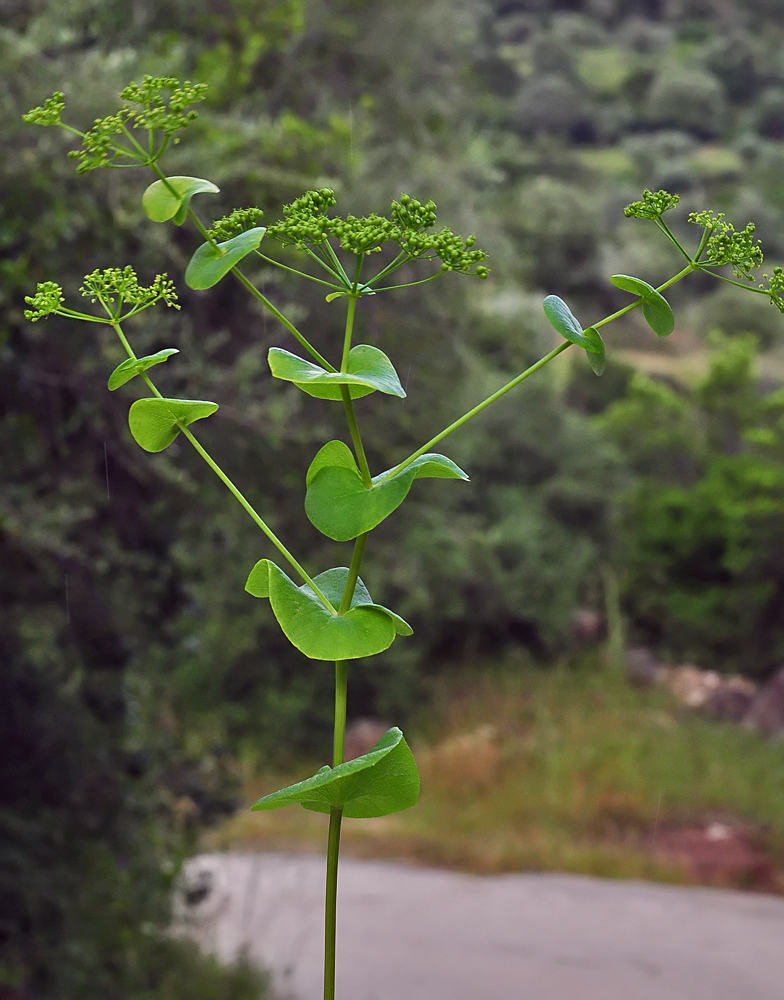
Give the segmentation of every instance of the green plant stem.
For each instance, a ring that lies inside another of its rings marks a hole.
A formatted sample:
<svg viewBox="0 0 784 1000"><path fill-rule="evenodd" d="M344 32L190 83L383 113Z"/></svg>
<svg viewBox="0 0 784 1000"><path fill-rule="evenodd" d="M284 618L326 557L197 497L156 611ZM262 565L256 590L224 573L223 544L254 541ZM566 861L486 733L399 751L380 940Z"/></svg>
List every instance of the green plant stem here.
<svg viewBox="0 0 784 1000"><path fill-rule="evenodd" d="M340 372L347 372L348 360L353 332L353 328L357 299L357 295L351 294L348 297L348 306L341 364Z"/></svg>
<svg viewBox="0 0 784 1000"><path fill-rule="evenodd" d="M335 973L337 898L337 885L342 809L333 807L330 811L330 816L327 855L325 926L324 983L323 1000L335 1000Z"/></svg>
<svg viewBox="0 0 784 1000"><path fill-rule="evenodd" d="M373 483L353 408L349 387L341 384L340 389L352 440L363 483L368 490Z"/></svg>
<svg viewBox="0 0 784 1000"><path fill-rule="evenodd" d="M286 547L264 521L235 485L211 457L189 430L187 426L178 423L180 430L212 470L230 491L272 543L313 591L327 609L334 613L335 609L313 580Z"/></svg>
<svg viewBox="0 0 784 1000"><path fill-rule="evenodd" d="M297 560L269 527L241 492L198 441L186 425L178 422L178 426L182 434L186 437L197 452L233 495L262 531L318 597L327 609L335 614L335 609ZM111 322L112 326L130 358L137 358L118 322ZM155 397L160 399L164 398L145 371L141 373L143 380Z"/></svg>
<svg viewBox="0 0 784 1000"><path fill-rule="evenodd" d="M311 355L314 359L328 371L333 373L337 371L300 332L246 276L237 266L231 270L249 292L280 322Z"/></svg>
<svg viewBox="0 0 784 1000"><path fill-rule="evenodd" d="M571 342L565 341L534 364L476 406L464 414L398 465L389 471L379 482L384 481L399 473L418 458L479 413L484 410L571 346Z"/></svg>
<svg viewBox="0 0 784 1000"><path fill-rule="evenodd" d="M337 766L343 762L344 754L346 720L347 688L347 660L335 661L335 704L333 742L333 767Z"/></svg>
<svg viewBox="0 0 784 1000"><path fill-rule="evenodd" d="M356 537L352 558L341 601L338 613L342 615L346 613L350 608L354 593L364 552L366 542L368 535L368 531Z"/></svg>
<svg viewBox="0 0 784 1000"><path fill-rule="evenodd" d="M333 808L330 812L330 819L328 840L325 906L324 1000L334 1000L335 983L337 886L342 809ZM347 689L347 661L335 661L335 699L333 741L333 768L343 763L345 740ZM350 607L361 565L368 533L364 533L356 538L351 563L338 614L344 614Z"/></svg>
<svg viewBox="0 0 784 1000"><path fill-rule="evenodd" d="M571 342L565 341L519 375L455 421L407 458L388 472L379 481L385 481L400 472L442 440L544 366L569 347ZM596 329L607 324L639 307L643 302L642 297L607 317L592 325ZM699 267L691 260L688 266L656 289L661 292L682 279Z"/></svg>
<svg viewBox="0 0 784 1000"><path fill-rule="evenodd" d="M298 341L311 355L315 360L333 374L336 370L299 331L263 294L236 266L230 270L246 288ZM189 207L187 214L204 239L217 250L222 253L217 243L209 234L193 210ZM166 175L162 172L157 163L152 163L151 167L173 195L177 198L177 193L168 182Z"/></svg>
<svg viewBox="0 0 784 1000"><path fill-rule="evenodd" d="M349 386L341 385L340 389L350 433L363 483L369 489L373 483L355 415ZM341 372L346 372L348 363L348 356L350 352L357 298L356 291L359 281L362 259L358 254L356 273L353 289L353 293L349 295L341 368Z"/></svg>
<svg viewBox="0 0 784 1000"><path fill-rule="evenodd" d="M273 259L260 252L259 250L254 250L255 254L263 260L268 263L303 278L319 283L336 291L345 291L343 287L298 270Z"/></svg>

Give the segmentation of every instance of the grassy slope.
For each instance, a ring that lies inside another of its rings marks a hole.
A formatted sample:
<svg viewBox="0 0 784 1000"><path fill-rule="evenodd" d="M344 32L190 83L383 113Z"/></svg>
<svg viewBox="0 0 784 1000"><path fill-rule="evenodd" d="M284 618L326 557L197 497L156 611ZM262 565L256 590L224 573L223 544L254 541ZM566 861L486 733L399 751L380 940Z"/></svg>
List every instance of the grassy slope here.
<svg viewBox="0 0 784 1000"><path fill-rule="evenodd" d="M362 856L404 857L480 872L545 869L609 876L686 880L686 873L655 858L651 850L655 831L727 815L749 823L780 869L784 866L784 742L769 742L734 725L709 722L679 708L665 690L635 690L594 660L541 672L524 666L451 679L435 689L432 704L412 728L412 744L422 772L423 791L417 807L397 816L344 824L346 849ZM323 848L326 818L294 807L275 813L239 813L218 832L211 847L247 846ZM249 799L309 773L307 766L293 776L264 775L247 782Z"/></svg>

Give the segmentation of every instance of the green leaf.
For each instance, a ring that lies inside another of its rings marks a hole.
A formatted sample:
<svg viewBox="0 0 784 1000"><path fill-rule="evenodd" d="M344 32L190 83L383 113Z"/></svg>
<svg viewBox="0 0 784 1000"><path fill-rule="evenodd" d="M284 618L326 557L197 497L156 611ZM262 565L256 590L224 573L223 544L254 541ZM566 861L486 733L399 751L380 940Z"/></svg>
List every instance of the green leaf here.
<svg viewBox="0 0 784 1000"><path fill-rule="evenodd" d="M598 331L595 327L590 327L583 331L584 336L592 342L593 346L592 350L586 350L587 357L592 369L597 376L601 376L605 369L606 360L605 355L605 345Z"/></svg>
<svg viewBox="0 0 784 1000"><path fill-rule="evenodd" d="M559 296L549 295L543 300L543 309L551 325L566 339L589 352L598 353L595 339L585 335L582 327L567 305Z"/></svg>
<svg viewBox="0 0 784 1000"><path fill-rule="evenodd" d="M129 427L134 438L143 449L149 452L160 452L170 445L178 435L182 427L211 415L218 409L218 404L206 401L172 399L152 397L138 400L132 404L129 413Z"/></svg>
<svg viewBox="0 0 784 1000"><path fill-rule="evenodd" d="M388 815L408 808L416 804L419 793L419 778L415 761L401 731L396 727L389 730L367 754L334 767L323 766L314 776L289 787L262 797L250 808L254 810L270 810L293 804L301 804L305 809L327 813L334 807L342 808L344 816L351 818L368 818Z"/></svg>
<svg viewBox="0 0 784 1000"><path fill-rule="evenodd" d="M139 359L130 358L120 364L112 373L108 381L108 389L112 392L149 368L165 361L174 354L179 353L178 349L169 348Z"/></svg>
<svg viewBox="0 0 784 1000"><path fill-rule="evenodd" d="M217 244L205 243L196 250L187 267L185 275L186 284L193 289L200 290L212 287L219 281L241 260L258 247L266 231L266 227L257 227L246 231L227 241Z"/></svg>
<svg viewBox="0 0 784 1000"><path fill-rule="evenodd" d="M551 325L568 340L585 350L590 364L593 370L597 375L601 375L605 368L605 348L604 343L596 327L590 327L584 330L565 302L557 296L549 295L543 302L543 309Z"/></svg>
<svg viewBox="0 0 784 1000"><path fill-rule="evenodd" d="M309 658L321 660L342 660L374 655L389 647L397 634L410 635L413 630L399 615L373 603L364 584L358 580L349 610L343 615L330 611L307 584L298 587L275 563L265 559L258 562L251 571L245 589L255 597L269 597L273 612L284 633L292 644ZM319 574L313 581L335 608L339 606L349 569L340 567Z"/></svg>
<svg viewBox="0 0 784 1000"><path fill-rule="evenodd" d="M341 441L331 441L322 447L315 457L308 471L305 507L307 515L316 528L329 537L338 541L347 541L375 527L397 508L406 497L414 480L418 478L449 478L467 480L468 476L453 462L441 454L425 454L396 474L391 470L374 478L369 488L364 485L353 455L349 448Z"/></svg>
<svg viewBox="0 0 784 1000"><path fill-rule="evenodd" d="M326 399L342 399L340 385L348 385L351 397L359 398L376 390L404 399L406 395L392 364L384 352L370 345L356 345L349 353L346 373L328 372L323 368L280 348L271 348L268 353L268 363L274 377L292 382L309 395Z"/></svg>
<svg viewBox="0 0 784 1000"><path fill-rule="evenodd" d="M667 300L652 286L641 279L619 274L610 277L610 281L617 287L636 295L642 299L642 312L651 329L660 337L668 336L673 331L675 323L673 312Z"/></svg>
<svg viewBox="0 0 784 1000"><path fill-rule="evenodd" d="M185 176L174 176L153 182L144 192L142 200L143 208L150 219L157 222L164 222L171 219L180 226L185 220L192 197L198 193L219 193L219 188L208 180Z"/></svg>

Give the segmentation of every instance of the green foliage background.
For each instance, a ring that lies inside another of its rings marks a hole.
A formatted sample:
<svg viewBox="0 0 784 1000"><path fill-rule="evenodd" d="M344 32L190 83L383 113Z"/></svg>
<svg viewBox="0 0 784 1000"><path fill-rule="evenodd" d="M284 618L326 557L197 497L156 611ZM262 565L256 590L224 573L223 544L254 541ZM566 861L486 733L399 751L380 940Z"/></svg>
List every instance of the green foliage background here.
<svg viewBox="0 0 784 1000"><path fill-rule="evenodd" d="M259 204L271 218L306 187L332 185L346 211L380 210L402 190L437 199L441 218L491 250L492 276L482 285L449 277L391 300L360 304L360 335L389 353L409 391L405 404L373 396L361 404L371 467L385 468L552 345L539 302L548 291L567 296L579 316L598 315L627 301L605 278L620 270L656 283L678 269L667 247L619 211L644 185L680 190L684 212L711 204L742 225L751 215L772 259L784 258L784 44L778 0L711 7L701 2L380 0L3 0L0 42L2 165L0 320L0 556L3 743L0 865L0 951L4 978L46 997L167 995L142 926L165 926L172 877L196 830L229 807L232 758L323 750L328 741L332 675L292 652L265 606L242 591L248 569L267 552L260 535L184 448L150 458L134 446L126 426L128 396L107 394L105 378L121 357L113 344L59 318L32 326L22 319L23 299L39 280L56 277L73 297L85 272L131 262L143 279L165 269L181 289L182 313L146 317L131 332L139 351L175 345L183 352L166 370L166 391L222 403L204 439L281 535L315 570L346 561L345 549L318 536L302 514L305 469L318 447L338 433L331 408L267 377L267 347L289 346L284 333L228 280L208 293L189 292L180 278L197 241L191 232L149 223L139 205L148 178L125 170L76 177L63 134L23 125L19 116L56 88L65 91L71 119L83 124L115 109L119 87L146 72L184 75L211 85L205 111L165 162L169 173L202 174L222 188L209 204L215 217L238 205ZM598 382L581 359L567 357L450 440L448 454L471 474L471 484L418 482L407 504L382 526L364 578L377 599L402 614L416 631L372 665L352 667L350 711L404 719L424 673L522 643L545 662L568 646L570 614L578 604L600 606L602 561L619 570L633 634L673 657L764 674L781 658L781 453L778 394L761 395L751 371L751 341L734 340L699 387L647 381L616 362ZM672 295L677 316L698 335L750 333L774 359L783 326L775 310L736 308L724 289L697 283ZM340 320L318 291L260 271L266 294L293 314L316 344L337 343ZM609 348L648 342L630 320Z"/></svg>

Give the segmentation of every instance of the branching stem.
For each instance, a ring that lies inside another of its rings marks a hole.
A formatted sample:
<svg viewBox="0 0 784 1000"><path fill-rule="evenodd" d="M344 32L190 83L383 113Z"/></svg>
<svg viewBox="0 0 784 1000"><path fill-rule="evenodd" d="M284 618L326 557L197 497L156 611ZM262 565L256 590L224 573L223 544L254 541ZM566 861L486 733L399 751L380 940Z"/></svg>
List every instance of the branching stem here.
<svg viewBox="0 0 784 1000"><path fill-rule="evenodd" d="M178 428L202 458L228 489L263 532L330 612L335 613L335 609L317 585L283 543L261 517L232 481L198 441L186 425L178 421ZM130 358L137 358L117 321L110 323ZM160 399L164 398L146 372L141 372L143 380L155 397Z"/></svg>

